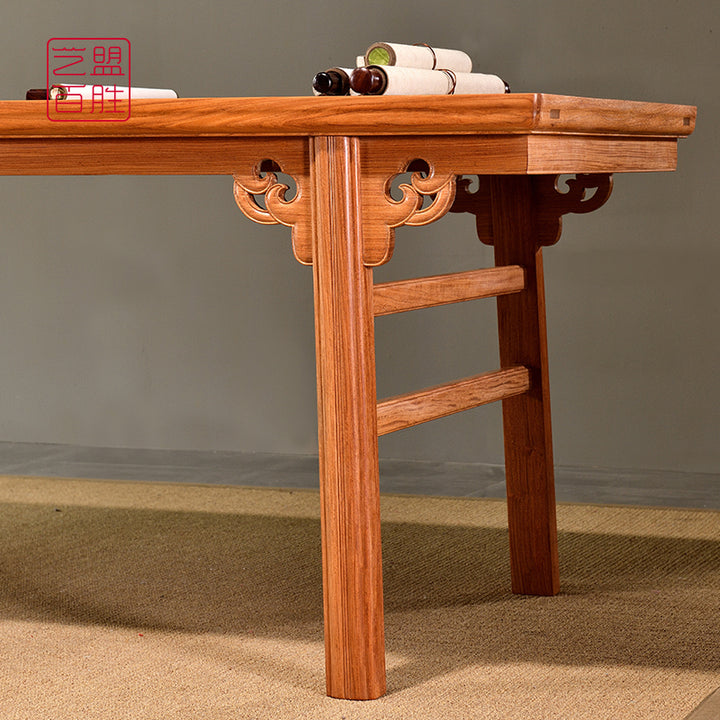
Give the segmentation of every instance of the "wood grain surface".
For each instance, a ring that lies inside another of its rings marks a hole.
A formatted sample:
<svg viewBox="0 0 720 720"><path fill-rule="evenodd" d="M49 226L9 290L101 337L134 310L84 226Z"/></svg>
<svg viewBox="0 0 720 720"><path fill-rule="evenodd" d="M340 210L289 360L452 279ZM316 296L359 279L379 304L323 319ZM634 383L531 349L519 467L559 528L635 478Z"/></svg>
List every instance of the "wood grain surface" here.
<svg viewBox="0 0 720 720"><path fill-rule="evenodd" d="M376 284L373 289L374 303L374 313L376 317L390 314L489 297L521 290L525 285L525 270L519 266L491 268Z"/></svg>
<svg viewBox="0 0 720 720"><path fill-rule="evenodd" d="M532 178L527 176L491 178L492 218L496 265L520 264L526 269L527 286L523 292L497 297L498 329L501 368L522 365L530 369L531 387L527 393L502 400L512 584L513 591L521 594L554 595L559 591L559 577L548 363L542 250L537 243L533 199Z"/></svg>
<svg viewBox="0 0 720 720"><path fill-rule="evenodd" d="M215 98L134 101L127 122L51 122L43 101L0 101L0 175L233 174L240 209L257 222L292 225L295 257L313 266L315 317L327 692L334 697L369 700L385 693L385 665L377 435L502 398L513 591L531 594L557 594L559 584L541 243L557 239L561 213L586 211L581 199L569 209L538 189L550 187L549 181L527 175L674 170L677 140L693 132L697 110L690 106L530 94L436 96ZM497 294L501 370L376 403L374 316ZM474 211L481 240L494 243L496 269L372 286L372 268L391 259L394 227L430 223L452 208ZM477 195L456 198L456 177L467 173L487 177ZM278 168L296 179L297 196L287 199L281 181L268 174ZM402 201L390 197L394 177L411 170L412 181L400 185ZM599 179L594 187L610 187Z"/></svg>
<svg viewBox="0 0 720 720"><path fill-rule="evenodd" d="M469 409L524 393L530 388L530 376L527 368L519 366L494 371L383 400L378 405L378 434L382 435Z"/></svg>
<svg viewBox="0 0 720 720"><path fill-rule="evenodd" d="M0 136L188 136L387 135L509 133L547 132L556 133L684 136L691 133L695 124L696 110L693 106L561 96L538 93L511 93L498 95L297 97L200 98L162 100L136 100L132 102L131 116L126 122L52 122L47 117L46 103L38 101L0 101Z"/></svg>
<svg viewBox="0 0 720 720"><path fill-rule="evenodd" d="M308 175L309 171L308 142L303 138L242 138L224 137L216 138L194 137L179 138L165 137L49 137L41 138L17 137L13 138L0 138L0 175L7 175L208 175L231 175L241 171L246 172L266 158L276 160L288 174Z"/></svg>
<svg viewBox="0 0 720 720"><path fill-rule="evenodd" d="M372 270L363 266L360 210L359 153L356 139L323 137L312 140L313 234L313 258L318 396L321 514L323 562L327 694L348 699L372 699L385 692L385 668L375 374L374 333L372 309Z"/></svg>

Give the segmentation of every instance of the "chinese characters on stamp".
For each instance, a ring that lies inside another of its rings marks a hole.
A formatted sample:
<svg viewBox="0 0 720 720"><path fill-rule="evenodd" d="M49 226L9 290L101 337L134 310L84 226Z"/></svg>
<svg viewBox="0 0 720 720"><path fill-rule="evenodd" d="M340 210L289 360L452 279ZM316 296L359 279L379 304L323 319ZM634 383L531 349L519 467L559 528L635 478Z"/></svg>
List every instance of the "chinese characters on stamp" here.
<svg viewBox="0 0 720 720"><path fill-rule="evenodd" d="M47 44L47 115L51 121L82 121L89 122L112 121L126 121L130 116L130 41L126 38L51 38Z"/></svg>

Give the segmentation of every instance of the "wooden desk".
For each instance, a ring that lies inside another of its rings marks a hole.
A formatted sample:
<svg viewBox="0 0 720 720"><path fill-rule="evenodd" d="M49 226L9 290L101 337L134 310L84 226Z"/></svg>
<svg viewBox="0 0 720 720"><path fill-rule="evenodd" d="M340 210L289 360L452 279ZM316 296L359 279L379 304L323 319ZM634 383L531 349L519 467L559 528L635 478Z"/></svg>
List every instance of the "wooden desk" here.
<svg viewBox="0 0 720 720"><path fill-rule="evenodd" d="M694 131L695 107L528 94L486 96L202 99L135 101L128 122L60 123L47 121L44 102L0 102L0 174L37 175L128 174L233 174L235 198L241 210L255 222L291 226L293 251L300 262L314 267L327 690L334 697L365 699L378 697L385 692L385 675L377 435L496 400L502 399L513 592L552 596L559 588L542 261L542 248L559 240L562 214L590 212L603 204L611 192L611 173L675 169L677 139ZM500 370L377 403L375 386L374 316L489 296L498 296ZM373 268L391 259L394 227L431 223L450 211L474 213L480 240L494 246L496 268L373 286ZM389 197L390 180L408 170L414 171L399 202ZM294 178L298 190L291 198L274 173L280 170ZM565 192L555 187L558 174L576 174ZM474 192L458 175L480 176Z"/></svg>

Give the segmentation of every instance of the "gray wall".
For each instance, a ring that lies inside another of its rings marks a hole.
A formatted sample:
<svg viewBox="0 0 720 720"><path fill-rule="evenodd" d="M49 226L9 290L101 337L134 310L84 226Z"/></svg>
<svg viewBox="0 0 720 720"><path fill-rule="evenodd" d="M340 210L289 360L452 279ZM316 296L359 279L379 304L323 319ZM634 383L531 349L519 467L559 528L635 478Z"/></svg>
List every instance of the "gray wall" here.
<svg viewBox="0 0 720 720"><path fill-rule="evenodd" d="M307 94L310 76L327 65L350 63L372 40L421 41L468 50L478 69L502 74L516 90L698 104L697 133L680 144L679 171L668 174L618 176L610 203L592 215L568 218L561 243L545 252L556 460L560 464L720 472L720 376L716 368L720 344L720 244L717 236L719 7L715 0L634 2L435 2L245 2L238 0L199 4L153 0L98 3L3 0L1 94L11 100L44 83L46 40L58 36L127 36L132 42L134 84L175 88L185 97ZM227 177L0 178L3 253L0 265L0 440L109 446L314 453L316 443L311 271L293 261L286 229L253 226L235 207ZM498 364L492 300L378 320L378 387L383 396L493 368ZM382 439L385 456L443 460L501 462L500 408L492 406ZM451 216L432 227L399 231L396 256L377 276L383 279L490 265L490 252L473 238L471 217Z"/></svg>

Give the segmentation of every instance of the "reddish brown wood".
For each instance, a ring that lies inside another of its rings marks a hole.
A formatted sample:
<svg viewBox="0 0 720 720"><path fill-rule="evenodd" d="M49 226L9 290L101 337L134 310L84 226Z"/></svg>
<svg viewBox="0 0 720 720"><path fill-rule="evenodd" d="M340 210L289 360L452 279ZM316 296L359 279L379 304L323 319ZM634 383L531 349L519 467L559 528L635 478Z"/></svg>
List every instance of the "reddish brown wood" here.
<svg viewBox="0 0 720 720"><path fill-rule="evenodd" d="M561 233L563 215L570 213L586 213L595 211L607 201L611 193L613 185L612 174L584 174L575 172L575 178L567 179L564 188L558 188L562 178L558 175L533 175L532 180L534 227L537 245L548 246L558 241ZM456 193L451 211L472 213L476 219L476 230L480 241L491 246L494 242L492 218L491 176L478 175L475 179L477 186L474 190L469 190L472 182L469 178L458 179Z"/></svg>
<svg viewBox="0 0 720 720"><path fill-rule="evenodd" d="M330 696L352 699L372 699L385 693L384 639L379 500L379 488L372 299L372 270L362 264L362 228L360 214L358 147L356 139L320 137L312 139L313 251L318 389L320 466L327 692Z"/></svg>
<svg viewBox="0 0 720 720"><path fill-rule="evenodd" d="M118 136L92 138L84 137L0 138L0 175L155 175L159 174L230 175L239 171L247 171L266 158L277 161L286 173L299 176L309 174L308 140L303 138L185 137L133 137Z"/></svg>
<svg viewBox="0 0 720 720"><path fill-rule="evenodd" d="M566 189L560 189L560 176L541 175L533 177L533 190L535 237L537 245L550 246L559 240L562 230L562 216L569 213L583 214L597 210L609 199L613 186L613 176L606 174L575 174L574 178L565 180Z"/></svg>
<svg viewBox="0 0 720 720"><path fill-rule="evenodd" d="M378 434L382 435L469 409L524 393L530 388L529 370L524 367L518 366L490 372L457 381L386 399L378 404Z"/></svg>
<svg viewBox="0 0 720 720"><path fill-rule="evenodd" d="M387 198L382 190L389 175L402 173L409 162L418 156L436 158L436 172L445 174L600 173L675 170L677 140L673 138L637 137L620 138L578 137L565 135L491 136L427 136L419 145L415 138L402 137L376 138L362 141L367 147L367 170L363 174L364 185L369 188L379 182L380 194L367 197L382 210ZM299 160L307 158L306 139L295 137L256 138L227 136L211 137L168 137L161 134L155 137L117 136L89 137L78 136L0 137L0 175L207 174L233 174L248 155L261 160L291 154Z"/></svg>
<svg viewBox="0 0 720 720"><path fill-rule="evenodd" d="M542 252L536 243L532 197L532 178L525 176L493 178L491 188L495 260L497 265L520 264L527 270L527 287L523 292L498 297L497 302L501 367L524 365L530 369L531 387L527 393L503 401L503 418L511 560L512 590L519 594L551 595L559 592L559 578L550 407Z"/></svg>
<svg viewBox="0 0 720 720"><path fill-rule="evenodd" d="M34 101L4 101L0 103L0 136L162 136L276 136L351 135L355 136L560 133L608 135L685 136L694 130L696 109L692 106L548 95L537 92L488 95L424 96L189 98L132 101L131 118L124 122L52 122L47 119L45 103Z"/></svg>
<svg viewBox="0 0 720 720"><path fill-rule="evenodd" d="M246 163L245 172L235 171L233 193L238 206L247 217L260 224L282 224L292 228L292 237L293 251L297 260L303 264L312 264L312 194L310 190L309 169L298 162L293 166L290 155L283 156L278 145L273 150L274 160L259 164ZM296 184L296 192L291 199L287 197L288 186L277 179L276 171L282 171L292 176ZM261 204L257 203L260 196L265 201Z"/></svg>
<svg viewBox="0 0 720 720"><path fill-rule="evenodd" d="M374 311L375 317L396 313L496 296L521 290L525 284L524 268L517 266L491 268L377 284L373 288Z"/></svg>
<svg viewBox="0 0 720 720"><path fill-rule="evenodd" d="M641 138L636 136L618 137L582 136L539 134L527 136L527 161L526 173L533 174L589 173L640 172L674 170L677 164L677 142L674 138L663 137Z"/></svg>
<svg viewBox="0 0 720 720"><path fill-rule="evenodd" d="M571 96L544 94L536 94L535 129L545 132L556 132L584 134L595 133L603 135L616 134L630 135L635 134L659 135L670 134L679 136L688 135L694 130L696 118L696 107L596 98L585 98L581 104ZM616 131L620 125L624 129L620 132Z"/></svg>
<svg viewBox="0 0 720 720"><path fill-rule="evenodd" d="M330 696L368 700L384 693L385 681L373 320L372 266L386 262L391 257L393 228L406 224L423 224L439 218L453 205L456 175L477 174L489 177L475 196L454 202L458 211L488 200L491 211L474 210L481 239L495 244L496 265L524 267L527 277L524 291L498 297L501 372L488 381L472 379L429 391L420 414L437 416L468 405L468 395L488 401L492 384L503 401L513 591L549 595L559 591L541 244L555 239L560 224L556 199L543 211L547 197L527 175L669 170L675 169L677 139L694 131L696 109L686 106L528 94L440 97L219 98L133 101L131 119L121 123L50 123L41 102L0 102L0 174L36 175L131 174L235 174L240 208L258 222L281 222L292 227L297 259L314 267L327 684ZM259 163L265 159L296 178L297 198L287 203L278 184L257 184ZM418 158L427 162L428 175L415 174L402 202L395 202L387 191L394 176L404 172ZM416 404L417 396L381 403L383 429ZM445 281L431 291L431 301L447 301ZM426 294L425 280L416 282L410 294ZM254 201L255 187L268 203L264 209ZM394 305L407 309L407 297Z"/></svg>
<svg viewBox="0 0 720 720"><path fill-rule="evenodd" d="M437 219L452 207L460 211L465 203L455 197L455 175L536 175L564 173L601 173L675 170L677 138L652 136L610 137L537 134L489 134L481 136L461 135L427 135L420 140L411 136L394 136L388 130L387 137L361 138L364 219L365 261L367 265L380 265L391 259L394 243L394 228L420 220ZM430 207L417 212L424 192L418 192L419 182L414 178L413 187L408 186L401 201L392 200L388 191L392 177L406 171L416 159L424 160L430 171L427 179L421 184L443 188ZM477 225L481 240L487 236L487 214L477 213ZM464 196L467 189L461 181L457 190ZM481 183L480 193L485 193L485 183Z"/></svg>

